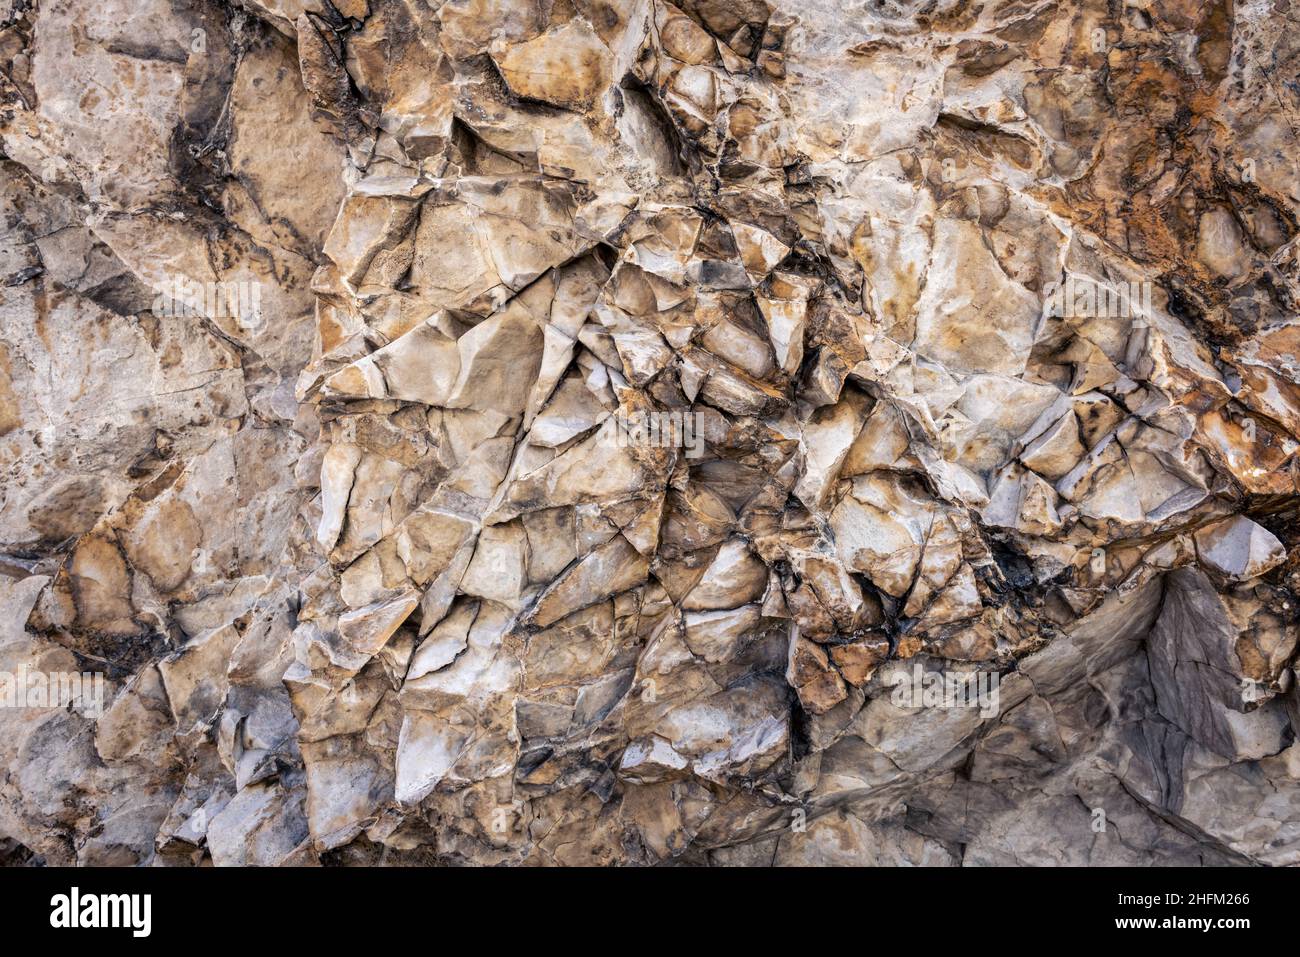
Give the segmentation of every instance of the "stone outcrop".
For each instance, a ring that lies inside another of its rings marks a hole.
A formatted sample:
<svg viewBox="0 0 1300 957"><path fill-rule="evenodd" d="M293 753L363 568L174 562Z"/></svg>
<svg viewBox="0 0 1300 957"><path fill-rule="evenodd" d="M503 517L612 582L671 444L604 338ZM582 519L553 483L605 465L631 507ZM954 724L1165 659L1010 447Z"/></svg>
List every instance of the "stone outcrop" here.
<svg viewBox="0 0 1300 957"><path fill-rule="evenodd" d="M881 865L1300 863L1300 617L1300 280L1295 8L1278 3L845 3L829 0L136 0L0 0L0 695L0 861L88 864ZM57 675L87 676L69 695L54 694Z"/></svg>

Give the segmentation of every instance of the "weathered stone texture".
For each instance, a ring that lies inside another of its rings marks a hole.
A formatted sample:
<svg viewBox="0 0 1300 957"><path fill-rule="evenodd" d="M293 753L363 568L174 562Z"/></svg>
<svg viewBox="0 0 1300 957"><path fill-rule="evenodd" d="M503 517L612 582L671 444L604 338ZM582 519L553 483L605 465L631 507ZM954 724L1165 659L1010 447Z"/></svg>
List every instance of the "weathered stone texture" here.
<svg viewBox="0 0 1300 957"><path fill-rule="evenodd" d="M1284 2L1118 3L784 0L0 0L0 673L100 673L105 700L0 707L0 861L96 864L357 863L839 865L1299 863L1300 347L1298 9ZM920 672L982 680L997 698L978 707L899 696Z"/></svg>

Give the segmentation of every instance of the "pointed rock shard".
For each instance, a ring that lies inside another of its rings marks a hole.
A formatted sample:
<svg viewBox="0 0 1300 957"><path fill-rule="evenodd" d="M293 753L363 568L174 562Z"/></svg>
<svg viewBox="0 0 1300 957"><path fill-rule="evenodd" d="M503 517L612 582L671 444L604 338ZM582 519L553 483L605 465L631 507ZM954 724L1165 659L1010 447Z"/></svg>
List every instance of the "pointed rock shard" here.
<svg viewBox="0 0 1300 957"><path fill-rule="evenodd" d="M701 580L686 596L681 605L684 610L705 610L734 608L760 598L766 589L768 575L767 568L749 549L742 539L733 539L723 544Z"/></svg>
<svg viewBox="0 0 1300 957"><path fill-rule="evenodd" d="M419 595L413 591L397 598L350 611L340 616L338 626L340 634L354 652L368 659L378 653L419 603Z"/></svg>
<svg viewBox="0 0 1300 957"><path fill-rule="evenodd" d="M636 586L645 580L649 571L648 561L620 534L615 536L582 559L555 583L541 598L531 614L532 621L539 627L547 627L570 613Z"/></svg>
<svg viewBox="0 0 1300 957"><path fill-rule="evenodd" d="M803 360L805 331L810 298L818 284L806 278L784 273L777 273L772 278L769 296L759 295L755 297L766 322L778 366L787 374L792 375L797 372Z"/></svg>
<svg viewBox="0 0 1300 957"><path fill-rule="evenodd" d="M316 537L317 543L326 551L332 549L338 539L343 527L348 502L354 480L355 471L361 460L362 452L357 446L346 443L337 443L329 446L322 460L320 484L322 496L321 516Z"/></svg>
<svg viewBox="0 0 1300 957"><path fill-rule="evenodd" d="M751 281L757 284L767 277L771 270L785 258L791 249L769 233L757 227L735 221L732 225L732 230L743 265Z"/></svg>
<svg viewBox="0 0 1300 957"><path fill-rule="evenodd" d="M449 408L464 408L515 415L522 412L541 363L543 351L541 330L522 308L508 307L499 314L483 321L456 341L459 358L459 375L445 403Z"/></svg>
<svg viewBox="0 0 1300 957"><path fill-rule="evenodd" d="M1201 561L1209 568L1229 578L1242 581L1260 576L1286 560L1286 551L1279 540L1269 531L1244 516L1239 515L1201 529L1195 535L1197 553Z"/></svg>
<svg viewBox="0 0 1300 957"><path fill-rule="evenodd" d="M1082 458L1086 451L1080 441L1077 417L1071 412L1034 439L1021 454L1020 459L1023 464L1049 481L1055 481L1065 476Z"/></svg>

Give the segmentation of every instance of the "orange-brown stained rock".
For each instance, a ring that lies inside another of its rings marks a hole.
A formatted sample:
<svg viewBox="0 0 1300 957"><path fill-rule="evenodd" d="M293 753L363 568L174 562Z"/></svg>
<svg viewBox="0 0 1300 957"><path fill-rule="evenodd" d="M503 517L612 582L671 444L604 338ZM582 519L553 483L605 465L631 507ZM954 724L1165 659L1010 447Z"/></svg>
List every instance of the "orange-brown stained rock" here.
<svg viewBox="0 0 1300 957"><path fill-rule="evenodd" d="M889 643L887 639L879 638L865 640L831 647L830 654L832 660L846 681L856 687L861 687L869 680L881 662L887 658L889 653Z"/></svg>
<svg viewBox="0 0 1300 957"><path fill-rule="evenodd" d="M71 564L71 583L76 606L78 624L82 627L114 634L128 634L139 630L132 619L134 611L130 600L131 586L130 572L115 541L100 533L85 537L77 546Z"/></svg>
<svg viewBox="0 0 1300 957"><path fill-rule="evenodd" d="M516 95L562 107L578 109L590 107L610 81L611 56L608 48L583 20L572 20L531 40L511 47L496 59L497 65L510 88Z"/></svg>

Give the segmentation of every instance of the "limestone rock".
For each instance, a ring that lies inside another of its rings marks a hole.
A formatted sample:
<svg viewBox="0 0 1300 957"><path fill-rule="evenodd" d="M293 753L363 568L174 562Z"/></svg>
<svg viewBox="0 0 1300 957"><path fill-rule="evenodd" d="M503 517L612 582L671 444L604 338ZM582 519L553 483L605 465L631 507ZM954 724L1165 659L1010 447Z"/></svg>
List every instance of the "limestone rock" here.
<svg viewBox="0 0 1300 957"><path fill-rule="evenodd" d="M846 4L829 0L245 0L0 2L0 757L0 863L203 866L421 862L454 865L1287 865L1300 863L1300 319L1295 121L1296 13L1286 4Z"/></svg>

